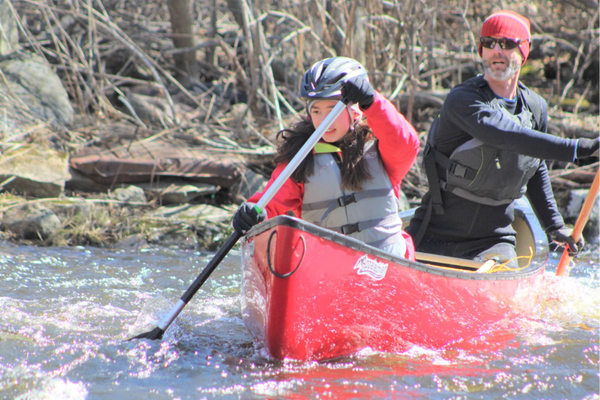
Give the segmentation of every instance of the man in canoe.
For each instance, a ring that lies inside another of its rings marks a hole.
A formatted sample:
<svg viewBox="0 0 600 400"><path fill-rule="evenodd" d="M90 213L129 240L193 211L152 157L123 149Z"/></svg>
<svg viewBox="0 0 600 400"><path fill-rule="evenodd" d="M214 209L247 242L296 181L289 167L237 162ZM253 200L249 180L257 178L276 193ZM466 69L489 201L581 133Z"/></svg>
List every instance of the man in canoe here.
<svg viewBox="0 0 600 400"><path fill-rule="evenodd" d="M375 90L370 83L365 68L355 60L343 57L335 57L318 61L306 72L302 80L300 95L306 102L307 116L291 128L282 130L278 135L281 141L275 161L276 167L264 192L255 193L236 213L232 225L239 233L245 233L254 225L268 218L291 213L312 223L350 236L397 256L414 259L414 248L411 237L402 230L402 222L398 215L400 188L402 180L414 162L419 148L419 139L414 129L389 100ZM254 205L282 172L285 167L342 98L347 107L329 126L320 141L259 215L253 209Z"/></svg>
<svg viewBox="0 0 600 400"><path fill-rule="evenodd" d="M429 132L423 161L430 186L407 230L413 237L418 251L483 261L490 259L516 267L515 232L511 225L514 219L514 200L526 194L549 237L556 242L569 246L571 252L577 252L582 243L575 244L557 208L544 159L571 162L577 159L598 154L599 139L566 139L547 134L547 105L544 99L519 82L519 71L527 59L531 47L530 20L512 11L504 10L492 14L482 24L479 51L485 73L456 86L451 90Z"/></svg>

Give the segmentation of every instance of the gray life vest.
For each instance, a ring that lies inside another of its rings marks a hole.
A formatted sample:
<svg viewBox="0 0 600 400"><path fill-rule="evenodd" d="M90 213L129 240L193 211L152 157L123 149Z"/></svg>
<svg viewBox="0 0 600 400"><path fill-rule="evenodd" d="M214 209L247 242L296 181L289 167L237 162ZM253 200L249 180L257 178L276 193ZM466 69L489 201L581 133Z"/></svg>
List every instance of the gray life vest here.
<svg viewBox="0 0 600 400"><path fill-rule="evenodd" d="M333 156L328 153L316 153L314 159L314 175L310 176L305 185L302 212L302 218L309 222L350 236L375 247L381 248L403 240L402 233L402 221L398 215L399 207L399 202L395 195L389 178L381 161L374 142L370 141L365 145L364 156L368 170L372 176L371 180L363 182L363 190L358 192L341 189L341 176L339 168Z"/></svg>

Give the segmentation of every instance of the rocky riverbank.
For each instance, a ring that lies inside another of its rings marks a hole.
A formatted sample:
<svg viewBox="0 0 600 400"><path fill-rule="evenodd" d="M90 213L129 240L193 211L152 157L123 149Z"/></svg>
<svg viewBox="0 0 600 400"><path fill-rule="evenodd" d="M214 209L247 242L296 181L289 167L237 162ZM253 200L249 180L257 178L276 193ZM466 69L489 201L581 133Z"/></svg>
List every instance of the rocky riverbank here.
<svg viewBox="0 0 600 400"><path fill-rule="evenodd" d="M28 200L23 197L6 194L0 195L0 205L3 213L1 238L22 245L65 246L89 246L134 249L138 250L151 246L164 246L185 249L201 249L216 250L229 235L232 229L230 224L233 213L237 207L230 205L213 206L208 204L185 204L170 206L159 206L155 203L148 201L143 190L135 185L124 188L119 188L108 194L83 197L68 197Z"/></svg>
<svg viewBox="0 0 600 400"><path fill-rule="evenodd" d="M181 203L161 206L155 201L149 201L145 191L136 186L127 186L107 193L73 197L63 196L57 198L31 199L6 193L0 194L0 208L2 212L1 239L24 245L61 246L90 246L140 250L147 247L163 246L184 249L205 249L213 251L219 248L232 232L231 221L233 214L237 208L237 204L219 205ZM573 225L588 194L588 189L578 189L563 192L558 200L561 205L560 209L567 222ZM599 238L598 205L597 201L583 235L587 243L598 243ZM410 207L410 203L405 199L404 208Z"/></svg>
<svg viewBox="0 0 600 400"><path fill-rule="evenodd" d="M200 24L192 29L194 40L182 44L173 33L183 34L166 5L140 0L125 2L99 2L91 6L76 0L69 2L0 2L0 190L1 238L18 244L136 248L161 245L193 249L217 249L231 232L230 221L239 204L263 186L273 168L271 161L277 144L276 133L298 119L304 105L295 95L301 72L319 58L348 52L347 41L365 44L364 53L355 54L368 67L374 86L396 104L421 134L422 142L450 87L478 73L477 50L469 38L493 5L479 3L466 15L443 11L405 10L405 21L396 21L397 9L386 2L381 10L359 8L329 16L338 20L328 28L309 5L291 2L288 9L264 9L259 25L257 11L234 7L238 1L196 2L190 8L196 22L217 4L210 17L213 33ZM540 6L531 3L519 11L534 18L538 27L529 59L520 78L549 101L549 133L564 137L596 137L600 129L598 118L598 43L587 27L595 25L594 11L583 4ZM597 158L587 164L549 163L549 168L558 203L567 222L574 223L598 166ZM417 205L428 184L417 162L402 183L407 207ZM588 241L598 241L598 205L584 234ZM342 42L335 34L354 24L356 28ZM180 55L189 55L194 68L186 73ZM386 16L373 19L368 27L359 16L368 13ZM449 3L445 7L461 10L462 5ZM347 21L342 15L354 15L357 20ZM433 43L426 51L420 43ZM556 15L561 15L560 26L556 27Z"/></svg>

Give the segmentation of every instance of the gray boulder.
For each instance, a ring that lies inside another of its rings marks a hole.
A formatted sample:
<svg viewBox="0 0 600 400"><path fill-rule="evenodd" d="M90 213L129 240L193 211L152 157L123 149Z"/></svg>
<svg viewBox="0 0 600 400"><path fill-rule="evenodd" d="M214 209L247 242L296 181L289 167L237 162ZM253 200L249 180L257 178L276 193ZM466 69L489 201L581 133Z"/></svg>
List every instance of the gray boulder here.
<svg viewBox="0 0 600 400"><path fill-rule="evenodd" d="M110 198L116 200L126 203L131 204L145 204L147 201L144 191L139 187L131 185L125 188L117 188L111 193Z"/></svg>
<svg viewBox="0 0 600 400"><path fill-rule="evenodd" d="M56 124L65 126L72 124L74 112L61 81L49 65L46 60L33 53L21 53L6 58L0 61L0 69L6 79L0 80L0 94L6 96L23 105L40 119L51 124Z"/></svg>
<svg viewBox="0 0 600 400"><path fill-rule="evenodd" d="M32 203L30 202L7 210L2 217L2 228L11 232L18 236L28 239L45 239L54 235L61 227L61 222L57 216L49 209L38 203Z"/></svg>

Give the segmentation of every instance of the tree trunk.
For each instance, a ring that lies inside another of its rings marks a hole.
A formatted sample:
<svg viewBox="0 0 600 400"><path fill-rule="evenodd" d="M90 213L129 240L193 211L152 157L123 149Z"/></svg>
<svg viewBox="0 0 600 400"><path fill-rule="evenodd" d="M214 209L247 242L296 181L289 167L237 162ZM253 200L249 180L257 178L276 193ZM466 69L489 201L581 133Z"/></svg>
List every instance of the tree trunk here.
<svg viewBox="0 0 600 400"><path fill-rule="evenodd" d="M168 7L170 14L171 25L173 34L173 44L176 49L181 49L183 50L174 54L175 65L177 69L176 74L176 79L185 87L190 87L192 82L198 79L199 68L196 58L196 50L193 49L194 45L190 0L168 0Z"/></svg>

